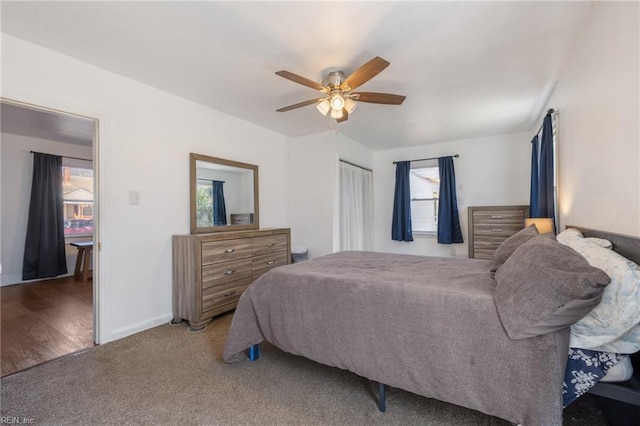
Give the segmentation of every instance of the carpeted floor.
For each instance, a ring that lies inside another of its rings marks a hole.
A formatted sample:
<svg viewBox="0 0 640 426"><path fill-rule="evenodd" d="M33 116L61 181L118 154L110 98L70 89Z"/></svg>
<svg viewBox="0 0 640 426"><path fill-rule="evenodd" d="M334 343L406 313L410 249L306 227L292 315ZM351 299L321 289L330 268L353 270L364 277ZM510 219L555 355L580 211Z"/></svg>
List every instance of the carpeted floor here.
<svg viewBox="0 0 640 426"><path fill-rule="evenodd" d="M73 355L66 356L4 378L1 382L1 415L37 424L193 424L234 425L246 424L277 425L508 425L508 422L474 411L419 396L394 388L388 390L386 414L377 411L374 384L347 371L321 365L303 358L287 354L267 344L262 344L262 358L256 363L223 364L221 355L232 313L216 319L206 330L196 333L189 333L185 323L175 326L165 325ZM564 425L607 425L588 394L564 411Z"/></svg>

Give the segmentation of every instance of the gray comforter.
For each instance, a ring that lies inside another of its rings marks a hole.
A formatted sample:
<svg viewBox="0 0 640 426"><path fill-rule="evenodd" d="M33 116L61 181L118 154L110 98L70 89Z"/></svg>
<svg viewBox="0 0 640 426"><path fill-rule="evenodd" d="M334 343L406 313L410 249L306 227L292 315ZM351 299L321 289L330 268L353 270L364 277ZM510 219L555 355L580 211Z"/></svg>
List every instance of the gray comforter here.
<svg viewBox="0 0 640 426"><path fill-rule="evenodd" d="M326 365L345 369L364 377L431 398L463 406L524 425L553 425L562 423L562 404L561 385L568 351L567 332L561 332L520 340L512 340L506 335L497 313L493 298L495 282L490 276L491 262L482 260L427 257L363 252L342 252L303 262L273 269L253 283L241 297L232 322L224 349L224 362L234 362L246 359L244 349L266 340L286 352L302 356Z"/></svg>

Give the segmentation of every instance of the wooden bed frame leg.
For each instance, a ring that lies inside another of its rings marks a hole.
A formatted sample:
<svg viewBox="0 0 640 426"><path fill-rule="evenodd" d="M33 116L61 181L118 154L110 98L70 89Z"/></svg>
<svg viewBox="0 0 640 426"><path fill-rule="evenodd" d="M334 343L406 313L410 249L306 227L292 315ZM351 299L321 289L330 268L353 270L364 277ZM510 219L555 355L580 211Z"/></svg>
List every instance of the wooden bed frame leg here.
<svg viewBox="0 0 640 426"><path fill-rule="evenodd" d="M382 383L378 383L378 407L380 412L386 412L386 400L385 385Z"/></svg>
<svg viewBox="0 0 640 426"><path fill-rule="evenodd" d="M260 348L259 344L254 344L256 345L253 345L249 348L248 353L249 360L253 362L254 361L258 360L260 356Z"/></svg>

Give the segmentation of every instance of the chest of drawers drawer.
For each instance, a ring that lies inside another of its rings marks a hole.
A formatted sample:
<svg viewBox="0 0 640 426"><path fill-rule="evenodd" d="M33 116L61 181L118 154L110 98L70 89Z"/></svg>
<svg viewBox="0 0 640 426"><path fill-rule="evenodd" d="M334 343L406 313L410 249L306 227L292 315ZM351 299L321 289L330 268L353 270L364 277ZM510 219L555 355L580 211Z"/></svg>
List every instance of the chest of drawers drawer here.
<svg viewBox="0 0 640 426"><path fill-rule="evenodd" d="M203 290L202 297L202 311L206 312L220 307L229 305L237 302L242 294L251 283L253 278L249 277L243 279L212 287Z"/></svg>
<svg viewBox="0 0 640 426"><path fill-rule="evenodd" d="M246 278L250 278L252 275L252 258L243 259L206 265L202 267L202 288L204 289L214 286Z"/></svg>
<svg viewBox="0 0 640 426"><path fill-rule="evenodd" d="M284 265L288 263L287 254L285 250L280 252L274 253L258 256L252 258L252 262L253 280L257 279L261 275L269 270L278 266Z"/></svg>
<svg viewBox="0 0 640 426"><path fill-rule="evenodd" d="M522 226L525 218L524 211L520 210L519 211L511 210L506 211L492 210L488 210L486 211L482 210L473 212L473 218L474 224L491 224L495 223L506 224L512 224Z"/></svg>
<svg viewBox="0 0 640 426"><path fill-rule="evenodd" d="M474 241L480 236L495 237L504 237L505 239L512 235L516 233L523 228L523 225L510 224L506 223L502 224L501 223L487 224L479 224L475 223L473 227Z"/></svg>
<svg viewBox="0 0 640 426"><path fill-rule="evenodd" d="M252 252L253 256L258 256L275 252L279 252L287 249L288 243L288 239L286 235L272 235L270 236L257 237L253 239L253 247Z"/></svg>
<svg viewBox="0 0 640 426"><path fill-rule="evenodd" d="M202 264L209 264L223 262L238 259L252 257L252 239L232 239L234 240L229 240L206 242L202 242Z"/></svg>

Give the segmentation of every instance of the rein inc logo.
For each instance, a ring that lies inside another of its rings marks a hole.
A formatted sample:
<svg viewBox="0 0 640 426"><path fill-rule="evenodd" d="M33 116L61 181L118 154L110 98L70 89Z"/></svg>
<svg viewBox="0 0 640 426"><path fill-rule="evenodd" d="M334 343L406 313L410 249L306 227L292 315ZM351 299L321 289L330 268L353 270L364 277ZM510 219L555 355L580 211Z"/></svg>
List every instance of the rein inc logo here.
<svg viewBox="0 0 640 426"><path fill-rule="evenodd" d="M34 419L32 418L27 417L9 416L4 416L0 417L0 424L35 424Z"/></svg>

